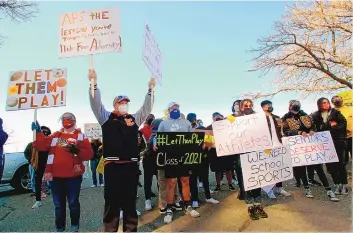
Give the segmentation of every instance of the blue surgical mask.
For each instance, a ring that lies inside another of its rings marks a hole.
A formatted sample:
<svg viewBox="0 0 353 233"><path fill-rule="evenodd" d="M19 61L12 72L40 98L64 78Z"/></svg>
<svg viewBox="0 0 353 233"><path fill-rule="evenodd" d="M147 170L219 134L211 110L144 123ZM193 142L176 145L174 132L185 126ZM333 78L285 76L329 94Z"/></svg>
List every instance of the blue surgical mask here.
<svg viewBox="0 0 353 233"><path fill-rule="evenodd" d="M181 115L179 110L178 109L174 109L174 110L170 112L170 117L173 119L179 119Z"/></svg>

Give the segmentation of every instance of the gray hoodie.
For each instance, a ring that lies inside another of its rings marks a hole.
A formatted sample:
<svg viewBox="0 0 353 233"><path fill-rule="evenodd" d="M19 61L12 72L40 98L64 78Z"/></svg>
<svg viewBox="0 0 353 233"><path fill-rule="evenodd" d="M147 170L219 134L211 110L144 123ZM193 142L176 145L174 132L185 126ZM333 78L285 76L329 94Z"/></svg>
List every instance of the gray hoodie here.
<svg viewBox="0 0 353 233"><path fill-rule="evenodd" d="M175 119L168 118L168 119L161 122L158 129L158 132L192 132L192 128L191 123L187 120L183 119L179 119L181 118L175 120ZM156 140L154 138L153 142L155 146L156 144Z"/></svg>

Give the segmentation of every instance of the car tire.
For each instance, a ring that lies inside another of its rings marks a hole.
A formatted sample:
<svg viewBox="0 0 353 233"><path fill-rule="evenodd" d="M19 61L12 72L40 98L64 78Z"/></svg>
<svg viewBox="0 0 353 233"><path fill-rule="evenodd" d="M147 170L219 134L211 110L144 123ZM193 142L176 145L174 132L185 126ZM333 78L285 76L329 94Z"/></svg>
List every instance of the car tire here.
<svg viewBox="0 0 353 233"><path fill-rule="evenodd" d="M31 189L28 188L30 180L29 170L28 167L28 163L27 165L20 167L16 172L10 184L15 190L20 192L22 193L27 192Z"/></svg>

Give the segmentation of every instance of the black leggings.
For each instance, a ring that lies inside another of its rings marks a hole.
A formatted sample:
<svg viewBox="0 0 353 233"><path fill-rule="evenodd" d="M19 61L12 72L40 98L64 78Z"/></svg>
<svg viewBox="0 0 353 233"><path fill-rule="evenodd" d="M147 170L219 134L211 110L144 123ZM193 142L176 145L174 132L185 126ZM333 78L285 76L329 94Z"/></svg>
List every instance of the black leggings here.
<svg viewBox="0 0 353 233"><path fill-rule="evenodd" d="M199 201L198 196L198 190L197 181L197 177L200 177L203 182L203 186L206 199L210 199L211 198L209 186L209 167L207 166L208 167L203 167L200 172L199 176L195 175L197 174L192 174L190 177L190 183L189 181L191 196L191 200L194 201Z"/></svg>
<svg viewBox="0 0 353 233"><path fill-rule="evenodd" d="M294 176L298 184L303 183L305 189L308 189L309 187L308 181L307 177L306 166L302 166L298 167L293 167L293 170Z"/></svg>
<svg viewBox="0 0 353 233"><path fill-rule="evenodd" d="M42 181L45 170L47 162L47 160L48 156L42 156L38 158L38 166L36 171L35 169L35 193L36 201L41 201Z"/></svg>

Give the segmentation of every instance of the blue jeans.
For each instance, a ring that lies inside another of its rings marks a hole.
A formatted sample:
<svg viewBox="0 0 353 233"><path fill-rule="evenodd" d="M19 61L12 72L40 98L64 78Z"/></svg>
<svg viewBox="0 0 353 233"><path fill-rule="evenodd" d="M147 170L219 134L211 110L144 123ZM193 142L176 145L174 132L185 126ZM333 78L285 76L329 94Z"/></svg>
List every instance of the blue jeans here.
<svg viewBox="0 0 353 233"><path fill-rule="evenodd" d="M52 195L55 208L55 223L57 232L61 232L65 231L66 223L66 198L68 203L70 212L71 224L71 231L75 231L79 229L80 211L80 207L79 198L81 187L82 180L82 176L76 176L78 177L66 178L53 178L51 185Z"/></svg>
<svg viewBox="0 0 353 233"><path fill-rule="evenodd" d="M96 176L97 172L96 171L99 163L99 159L92 159L90 162L92 174L93 185L97 186L97 174ZM100 185L103 184L103 174L100 174L99 172L99 183Z"/></svg>
<svg viewBox="0 0 353 233"><path fill-rule="evenodd" d="M30 186L29 188L33 191L31 192L35 193L35 171L31 164L29 164L29 168L30 182Z"/></svg>

